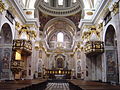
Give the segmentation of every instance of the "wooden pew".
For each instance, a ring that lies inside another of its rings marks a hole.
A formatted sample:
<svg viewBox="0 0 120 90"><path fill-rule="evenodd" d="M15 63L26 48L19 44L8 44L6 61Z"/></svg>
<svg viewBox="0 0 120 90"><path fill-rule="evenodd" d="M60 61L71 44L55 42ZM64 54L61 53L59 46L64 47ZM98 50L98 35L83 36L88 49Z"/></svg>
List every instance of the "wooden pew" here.
<svg viewBox="0 0 120 90"><path fill-rule="evenodd" d="M41 80L37 79L35 80L24 80L12 81L8 81L0 82L0 90L15 90L25 88L33 85L42 83L46 81L47 80Z"/></svg>
<svg viewBox="0 0 120 90"><path fill-rule="evenodd" d="M119 89L120 90L120 85L114 86L115 85L111 85L107 83L103 83L90 81L76 80L67 80L73 84L78 86L84 90L90 90L88 89L95 90L99 90L97 89L102 90L100 89L104 90L108 90L110 89L114 90Z"/></svg>

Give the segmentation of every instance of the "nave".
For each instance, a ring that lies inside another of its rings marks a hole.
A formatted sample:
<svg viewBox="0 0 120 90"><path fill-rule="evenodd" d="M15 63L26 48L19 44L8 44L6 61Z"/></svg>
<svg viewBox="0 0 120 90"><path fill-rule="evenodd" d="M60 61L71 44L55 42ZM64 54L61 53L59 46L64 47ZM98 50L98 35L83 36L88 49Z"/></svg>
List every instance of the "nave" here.
<svg viewBox="0 0 120 90"><path fill-rule="evenodd" d="M120 90L120 0L0 0L0 90L81 90L79 89L88 90L106 90L110 89L114 90L116 89Z"/></svg>

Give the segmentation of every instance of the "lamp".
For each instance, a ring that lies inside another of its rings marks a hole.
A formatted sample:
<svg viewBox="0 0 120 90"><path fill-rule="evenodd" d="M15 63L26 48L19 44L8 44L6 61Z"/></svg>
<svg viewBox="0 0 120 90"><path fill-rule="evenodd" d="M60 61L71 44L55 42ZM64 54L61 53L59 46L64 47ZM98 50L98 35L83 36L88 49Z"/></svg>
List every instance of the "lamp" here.
<svg viewBox="0 0 120 90"><path fill-rule="evenodd" d="M59 74L61 74L61 70L59 70Z"/></svg>

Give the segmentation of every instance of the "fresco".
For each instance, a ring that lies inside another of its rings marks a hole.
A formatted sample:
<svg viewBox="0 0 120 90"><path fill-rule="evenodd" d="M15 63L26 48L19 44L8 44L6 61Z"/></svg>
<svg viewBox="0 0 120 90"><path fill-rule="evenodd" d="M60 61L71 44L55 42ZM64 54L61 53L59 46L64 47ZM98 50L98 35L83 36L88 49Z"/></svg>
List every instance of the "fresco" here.
<svg viewBox="0 0 120 90"><path fill-rule="evenodd" d="M0 50L0 78L7 80L6 79L8 80L9 78L10 69L10 65L12 50L12 45L11 47L12 41L12 33L10 27L6 22L2 27L1 36L1 40L2 42L0 44L1 45Z"/></svg>
<svg viewBox="0 0 120 90"><path fill-rule="evenodd" d="M113 50L108 50L110 51L106 51L107 67L107 81L110 82L112 81L117 82L118 81L116 77L118 77L117 72L117 61L115 57L115 51Z"/></svg>
<svg viewBox="0 0 120 90"><path fill-rule="evenodd" d="M0 49L1 50L2 50L2 53L0 53L1 54L0 63L2 64L0 64L1 78L4 79L4 78L7 79L9 78L9 73L8 75L9 71L9 69L10 65L9 67L11 59L11 55L12 51L11 53L12 49L10 48L4 48L4 49Z"/></svg>

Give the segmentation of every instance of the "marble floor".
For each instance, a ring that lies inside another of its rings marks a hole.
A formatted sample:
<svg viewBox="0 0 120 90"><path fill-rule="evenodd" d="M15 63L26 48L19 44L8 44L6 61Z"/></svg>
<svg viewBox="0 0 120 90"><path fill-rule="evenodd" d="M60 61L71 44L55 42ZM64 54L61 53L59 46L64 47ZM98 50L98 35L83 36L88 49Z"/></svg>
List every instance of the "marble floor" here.
<svg viewBox="0 0 120 90"><path fill-rule="evenodd" d="M48 83L47 86L48 87L44 90L69 90L69 84L67 83Z"/></svg>

